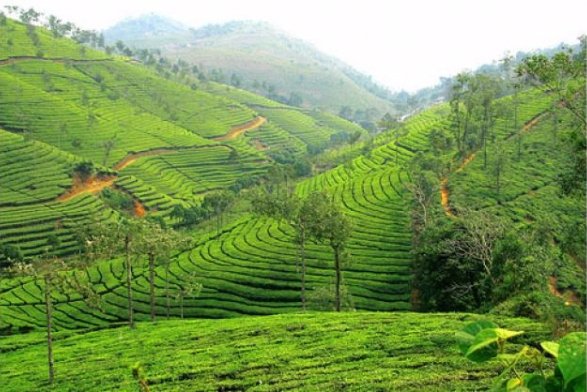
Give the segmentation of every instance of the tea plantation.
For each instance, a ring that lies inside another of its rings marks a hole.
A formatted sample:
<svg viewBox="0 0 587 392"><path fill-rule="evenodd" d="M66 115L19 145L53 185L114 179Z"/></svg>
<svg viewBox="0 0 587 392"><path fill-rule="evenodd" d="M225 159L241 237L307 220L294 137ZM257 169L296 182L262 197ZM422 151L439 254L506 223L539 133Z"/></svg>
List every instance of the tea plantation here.
<svg viewBox="0 0 587 392"><path fill-rule="evenodd" d="M62 331L55 336L56 386L49 388L45 379L45 348L42 334L34 333L0 339L2 369L0 383L5 390L101 391L106 390L135 391L139 388L131 369L138 363L151 390L180 391L266 391L285 390L330 391L346 390L353 391L473 391L488 388L499 370L498 364L474 364L463 357L454 343L454 332L480 316L467 314L435 314L354 312L341 314L323 313L294 314L221 320L181 320L139 324L135 330L120 328L75 333ZM542 325L527 320L494 318L495 322L512 329L526 331L516 343L536 342L547 337Z"/></svg>
<svg viewBox="0 0 587 392"><path fill-rule="evenodd" d="M488 389L503 367L497 363L471 364L457 350L453 333L480 316L467 313L413 313L419 307L418 265L427 218L441 225L458 222L463 211L484 212L524 239L527 232L545 241L557 271L535 279L538 288L567 301L561 312L584 314L584 245L577 245L576 236L584 234L585 195L560 190L564 175L575 164L569 140L578 135L562 98L533 85L497 96L482 112L483 99L466 101L468 89L459 100L440 103L389 123L376 135L334 114L282 104L231 86L172 75L138 60L93 49L32 26L6 18L0 27L0 267L14 263L14 259L74 262L93 242L79 236L86 228L132 216L179 230L190 245L175 244L150 272L145 250L127 257L133 268L129 274L122 254L99 257L83 268L52 275L86 290L52 292L52 325L56 363L56 385L46 384L46 284L39 275L0 272L0 391L54 390L277 391L471 391ZM332 245L309 237L304 250L307 311L302 311L299 233L285 220L254 213L258 193L282 188L302 199L318 191L326 192L352 226L342 257L343 314L329 313L335 278ZM514 344L536 343L549 337L549 327L531 319L502 316L498 306L489 317L505 328L526 331ZM183 220L177 211L196 211L221 191L232 196L225 211L205 210L194 224ZM137 329L126 328L130 293ZM465 268L445 252L437 258L451 267ZM520 306L515 315L534 316L532 308ZM518 255L505 245L498 249L512 259ZM117 197L131 205L125 209L108 198ZM470 279L469 292L483 285ZM186 291L196 280L202 290ZM534 255L523 258L526 267L534 262ZM562 323L556 327L574 329L575 325ZM125 250L132 247L127 233ZM88 293L100 300L91 304ZM464 289L447 285L447 291Z"/></svg>

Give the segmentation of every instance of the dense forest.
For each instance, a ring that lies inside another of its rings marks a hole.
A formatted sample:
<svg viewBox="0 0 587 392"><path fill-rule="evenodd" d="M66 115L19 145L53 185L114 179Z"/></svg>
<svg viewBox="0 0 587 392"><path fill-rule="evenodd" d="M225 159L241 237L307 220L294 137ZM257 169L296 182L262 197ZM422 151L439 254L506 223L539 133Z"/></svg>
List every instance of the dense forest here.
<svg viewBox="0 0 587 392"><path fill-rule="evenodd" d="M328 107L294 96L258 95L264 87L219 77L188 58L171 57L168 45L176 34L202 39L223 37L256 24L241 22L195 30L172 24L161 49L108 41L102 32L90 31L35 10L8 5L0 15L0 390L140 390L245 391L305 390L410 391L422 390L585 391L586 211L586 37L579 37L579 44L503 58L499 64L443 79L442 85L412 95L392 93L351 68L334 67L388 111L356 106L356 102Z"/></svg>

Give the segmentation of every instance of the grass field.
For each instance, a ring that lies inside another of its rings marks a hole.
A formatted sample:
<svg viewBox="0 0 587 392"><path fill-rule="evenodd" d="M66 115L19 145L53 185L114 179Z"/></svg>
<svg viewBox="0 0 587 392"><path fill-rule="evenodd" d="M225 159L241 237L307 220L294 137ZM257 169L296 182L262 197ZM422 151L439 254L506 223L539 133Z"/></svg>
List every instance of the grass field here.
<svg viewBox="0 0 587 392"><path fill-rule="evenodd" d="M138 361L143 366L145 377L152 391L283 391L287 390L328 391L472 391L487 389L501 368L498 364L474 364L461 355L454 340L454 333L469 322L479 319L479 315L352 312L340 314L324 313L295 314L222 320L161 321L156 323L140 323L135 331L122 327L98 331L58 333L55 338L56 382L53 388L47 387L44 336L40 333L0 338L2 365L0 384L5 391L37 390L68 391L76 390L93 391L137 391L138 383L133 379L131 369ZM493 318L495 322L510 329L526 331L517 343L535 343L548 337L542 325L524 319Z"/></svg>

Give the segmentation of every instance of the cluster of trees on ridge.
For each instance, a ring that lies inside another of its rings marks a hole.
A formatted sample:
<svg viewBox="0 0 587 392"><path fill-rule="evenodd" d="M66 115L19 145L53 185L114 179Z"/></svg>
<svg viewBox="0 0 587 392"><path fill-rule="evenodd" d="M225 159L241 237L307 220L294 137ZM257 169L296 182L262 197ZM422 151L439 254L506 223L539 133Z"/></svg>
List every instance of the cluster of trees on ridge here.
<svg viewBox="0 0 587 392"><path fill-rule="evenodd" d="M555 147L566 154L560 161L567 162L555 178L561 196L577 204L584 203L585 171L585 66L587 40L582 36L580 51L564 50L550 57L541 54L531 55L513 69L508 58L503 65L509 77L501 80L485 74L461 74L456 77L450 94L450 131L434 130L429 134L430 151L419 155L411 162L412 182L410 186L414 197L413 222L414 237L416 306L422 310L455 311L496 311L548 321L563 331L584 328L585 283L581 277L568 272L581 265L584 271L585 223L557 232L547 220L522 232L506 219L491 212L455 205L448 206L446 212L437 207L437 196L448 176L458 167L467 163L476 153L482 161L482 170L494 178L494 191L498 206L502 203L501 178L508 169L508 159L523 161L526 154L522 148L522 125L518 120L518 93L529 86L539 89L553 100L552 107L544 114L553 118L552 127L557 140ZM513 156L506 156L501 140L494 136L494 121L509 110L512 131L508 138L513 149ZM557 275L570 287L574 289L578 304L570 304L548 292L547 277ZM513 91L511 104L504 107L496 100L505 88ZM565 116L565 130L559 128L559 118Z"/></svg>
<svg viewBox="0 0 587 392"><path fill-rule="evenodd" d="M517 92L528 82L557 97L552 112L554 116L561 111L571 114L575 124L564 141L571 150L573 164L558 177L561 193L567 195L580 192L585 182L585 112L585 78L584 74L585 44L583 39L583 53L575 54L562 52L551 58L539 55L530 57L506 80L499 80L483 74L457 76L450 92L451 134L440 130L430 133L431 151L416 158L412 165L414 183L412 188L417 202L414 217L416 256L416 283L423 310L487 310L502 303L516 294L523 296L513 313L536 317L534 304L544 305L545 298L531 297L532 291L539 292L544 285L544 272L557 267L556 261L560 256L555 248L548 246L553 240L551 233L535 231L521 234L508 228L507 223L487 213L454 208L455 218L450 220L429 213L440 180L450 172L449 162L454 156L463 161L474 152L482 151L484 169L494 173L496 193L500 194L500 178L506 167L506 161L500 158L498 148L492 158L488 146L499 141L492 136L492 126L502 110L513 110L513 129L517 130ZM300 297L303 308L306 304L304 247L307 241L322 241L328 243L334 254L335 288L334 308L339 311L342 306L342 269L346 242L350 233L349 221L327 194L315 193L302 201L286 186L271 185L260 190L255 199L255 213L280 219L292 226L297 234L295 241L299 248L302 280ZM85 261L124 255L128 293L129 325L133 325L132 273L133 263L140 256L148 261L151 304L151 318L155 320L154 303L154 268L159 263L168 263L172 252L188 245L173 231L155 222L125 218L116 223L93 227L86 233L83 242ZM15 264L13 273L34 276L43 281L48 334L48 345L51 358L51 315L53 308L54 291L66 292L75 291L93 304L100 304L91 286L83 281L83 274L62 271L81 266L54 256L58 237L48 237L46 256L29 264ZM196 213L179 206L174 213L180 223L188 226L216 216L218 228L222 223L222 215L233 198L228 192L206 196ZM500 108L496 100L503 94L505 85L514 90L513 107ZM197 293L200 287L195 279L192 284L177 288L178 298ZM567 313L554 316L576 320L583 315L575 313L576 308L561 308ZM562 250L577 253L573 238L559 246ZM18 249L10 248L3 251L12 261L19 258ZM548 304L547 312L555 312L557 304ZM386 118L387 124L395 127L393 118ZM523 151L519 148L517 159L522 159ZM50 359L50 378L54 377ZM34 17L25 12L25 19ZM171 300L166 287L166 299Z"/></svg>

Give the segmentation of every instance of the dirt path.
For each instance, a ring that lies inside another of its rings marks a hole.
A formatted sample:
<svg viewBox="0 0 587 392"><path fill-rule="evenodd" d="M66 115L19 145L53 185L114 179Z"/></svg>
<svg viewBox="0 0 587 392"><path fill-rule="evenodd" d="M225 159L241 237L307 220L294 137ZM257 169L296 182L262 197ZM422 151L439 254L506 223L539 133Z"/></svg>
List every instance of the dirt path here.
<svg viewBox="0 0 587 392"><path fill-rule="evenodd" d="M524 124L524 125L520 131L516 133L514 133L507 137L506 140L509 140L515 136L519 134L528 132L550 113L548 111L544 111L535 116L530 120Z"/></svg>
<svg viewBox="0 0 587 392"><path fill-rule="evenodd" d="M82 180L77 175L73 179L72 187L68 191L57 197L58 201L64 202L84 193L98 193L105 188L113 186L118 176L114 175L112 176L99 177L93 176L86 180ZM120 171L132 164L142 157L169 154L184 150L210 148L221 146L232 149L233 147L220 144L209 144L211 145L188 146L164 147L129 154L113 166L113 170ZM216 141L222 141L231 140L248 131L259 127L266 122L266 118L259 116L254 119L244 124L232 128L226 135L213 139ZM145 207L135 199L134 210L136 216L144 216L146 212ZM0 60L0 65L4 64L12 58L7 60ZM24 60L25 56L23 56L20 60Z"/></svg>
<svg viewBox="0 0 587 392"><path fill-rule="evenodd" d="M268 146L257 139L256 139L254 140L253 141L253 145L257 151L264 151L269 149L269 146Z"/></svg>
<svg viewBox="0 0 587 392"><path fill-rule="evenodd" d="M454 212L450 206L450 192L448 186L448 175L440 181L440 190L441 204L446 215L450 217L454 216ZM520 133L524 133L528 132L539 123L542 119L548 115L549 111L545 111L538 114L524 124L520 131L509 136L505 139L508 140ZM476 154L472 152L453 173L456 173L461 171L474 159Z"/></svg>
<svg viewBox="0 0 587 392"><path fill-rule="evenodd" d="M211 148L224 147L230 149L234 149L234 147L222 144L206 144L208 145L186 146L164 147L148 150L130 153L112 167L115 170L120 171L129 166L142 157L152 156L175 153L180 151L191 150L196 150L200 149Z"/></svg>
<svg viewBox="0 0 587 392"><path fill-rule="evenodd" d="M254 119L244 124L236 126L230 129L228 133L222 136L211 139L217 141L228 141L233 140L246 132L257 128L264 124L267 120L265 117L259 116Z"/></svg>
<svg viewBox="0 0 587 392"><path fill-rule="evenodd" d="M145 216L146 214L146 209L142 203L136 199L134 199L133 204L133 212L135 216L141 218Z"/></svg>
<svg viewBox="0 0 587 392"><path fill-rule="evenodd" d="M178 151L180 148L159 148L151 150L143 151L135 153L131 153L126 156L120 161L113 166L114 170L120 171L132 164L138 159L142 157L160 155L173 153ZM190 147L195 149L203 146L199 146L195 147Z"/></svg>
<svg viewBox="0 0 587 392"><path fill-rule="evenodd" d="M441 204L444 210L446 215L451 217L454 216L454 212L451 207L449 199L450 197L450 192L448 188L448 175L440 181L440 188ZM462 171L469 163L473 161L476 155L474 152L464 159L462 163L459 166L454 172L455 173Z"/></svg>
<svg viewBox="0 0 587 392"><path fill-rule="evenodd" d="M58 201L65 202L81 194L86 193L91 193L95 194L100 192L105 188L112 186L117 178L117 176L111 176L99 177L93 176L88 179L84 181L76 175L73 179L73 183L71 188L57 198Z"/></svg>
<svg viewBox="0 0 587 392"><path fill-rule="evenodd" d="M454 214L450 206L449 201L448 179L447 176L440 181L440 188L441 204L444 210L446 215L450 217L454 216Z"/></svg>
<svg viewBox="0 0 587 392"><path fill-rule="evenodd" d="M557 278L554 276L550 276L548 279L548 287L551 294L555 296L564 300L566 305L580 305L581 303L578 298L576 294L571 290L567 290L561 293L557 287Z"/></svg>

